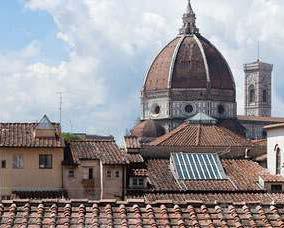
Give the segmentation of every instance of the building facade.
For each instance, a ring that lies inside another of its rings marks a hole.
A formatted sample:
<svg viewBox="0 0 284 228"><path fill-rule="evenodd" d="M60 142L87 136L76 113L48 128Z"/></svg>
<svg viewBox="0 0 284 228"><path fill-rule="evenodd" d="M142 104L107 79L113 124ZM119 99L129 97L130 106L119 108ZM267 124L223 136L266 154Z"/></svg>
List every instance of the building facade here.
<svg viewBox="0 0 284 228"><path fill-rule="evenodd" d="M36 192L45 192L47 196L50 193L59 196L63 194L62 163L64 159L64 142L61 136L60 125L51 122L45 115L39 123L0 123L0 198L8 198L12 195L19 197L30 193L30 195Z"/></svg>

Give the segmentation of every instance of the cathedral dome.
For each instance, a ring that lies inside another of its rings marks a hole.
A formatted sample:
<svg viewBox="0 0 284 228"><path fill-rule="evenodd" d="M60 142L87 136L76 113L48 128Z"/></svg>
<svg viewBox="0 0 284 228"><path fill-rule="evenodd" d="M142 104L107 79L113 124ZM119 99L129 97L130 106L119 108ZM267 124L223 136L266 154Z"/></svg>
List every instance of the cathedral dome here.
<svg viewBox="0 0 284 228"><path fill-rule="evenodd" d="M150 91L174 89L194 89L198 88L235 90L235 83L230 68L225 59L219 51L206 39L197 33L195 34L182 34L178 36L165 47L157 56L151 66L146 77L144 88L145 92Z"/></svg>
<svg viewBox="0 0 284 228"><path fill-rule="evenodd" d="M196 17L191 6L190 0L188 0L188 5L186 13L183 16L183 25L178 36L167 45L162 50L155 59L150 68L147 74L143 90L145 92L161 90L178 89L205 89L210 93L210 89L233 90L235 93L235 84L233 76L229 66L225 59L215 46L202 36L200 35L199 30L196 26Z"/></svg>
<svg viewBox="0 0 284 228"><path fill-rule="evenodd" d="M169 44L164 47L154 60L147 73L141 93L141 99L142 113L141 120L145 120L152 119L159 123L166 131L170 131L180 125L186 119L198 113L203 113L218 119L235 119L237 115L236 93L235 82L231 70L226 60L213 44L201 35L196 25L196 17L191 6L190 0L188 0L187 10L183 17L183 25L178 34Z"/></svg>

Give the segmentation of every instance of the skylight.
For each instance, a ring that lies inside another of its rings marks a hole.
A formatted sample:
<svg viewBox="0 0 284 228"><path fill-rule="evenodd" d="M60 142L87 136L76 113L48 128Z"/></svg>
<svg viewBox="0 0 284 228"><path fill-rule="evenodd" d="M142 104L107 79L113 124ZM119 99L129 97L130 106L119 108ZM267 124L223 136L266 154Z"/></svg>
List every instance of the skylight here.
<svg viewBox="0 0 284 228"><path fill-rule="evenodd" d="M203 153L172 153L170 160L171 164L171 168L177 178L181 180L219 180L226 179L226 175L218 155L217 154Z"/></svg>

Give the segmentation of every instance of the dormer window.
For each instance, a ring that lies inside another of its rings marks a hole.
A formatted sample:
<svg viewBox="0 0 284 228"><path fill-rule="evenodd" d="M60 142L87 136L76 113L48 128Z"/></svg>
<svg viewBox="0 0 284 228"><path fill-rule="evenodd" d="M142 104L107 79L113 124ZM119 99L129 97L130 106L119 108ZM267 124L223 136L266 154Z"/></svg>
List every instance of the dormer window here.
<svg viewBox="0 0 284 228"><path fill-rule="evenodd" d="M56 129L54 125L45 114L44 116L39 122L35 129L34 134L36 138L54 138L58 137L58 132L57 134Z"/></svg>
<svg viewBox="0 0 284 228"><path fill-rule="evenodd" d="M135 189L143 189L145 186L145 178L143 177L130 177L129 182L129 187Z"/></svg>
<svg viewBox="0 0 284 228"><path fill-rule="evenodd" d="M221 180L226 179L226 175L221 162L217 154L201 153L173 153L170 159L171 169L174 175L177 179L184 180Z"/></svg>

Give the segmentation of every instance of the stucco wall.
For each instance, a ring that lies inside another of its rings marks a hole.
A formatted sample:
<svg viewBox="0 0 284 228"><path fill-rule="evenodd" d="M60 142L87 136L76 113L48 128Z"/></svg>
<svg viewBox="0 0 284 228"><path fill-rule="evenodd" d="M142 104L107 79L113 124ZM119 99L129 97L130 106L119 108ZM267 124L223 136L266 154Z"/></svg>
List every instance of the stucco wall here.
<svg viewBox="0 0 284 228"><path fill-rule="evenodd" d="M281 172L282 176L284 173L283 167L284 157L284 128L277 128L275 129L271 129L267 131L267 167L269 171L273 174L276 174L276 153L274 150L276 145L278 144L279 149L280 147L281 155L281 165L282 163Z"/></svg>
<svg viewBox="0 0 284 228"><path fill-rule="evenodd" d="M101 184L100 171L100 164L99 160L96 160L92 161L81 161L81 164L77 167L71 167L65 166L64 169L64 188L68 193L69 198L79 198L81 199L86 198L90 199L99 200L100 199L101 191L100 182ZM87 180L84 180L89 168L93 168L93 179L88 182L94 181L94 187L88 188L84 187L83 182L83 180L87 182ZM74 170L74 177L69 177L69 170Z"/></svg>
<svg viewBox="0 0 284 228"><path fill-rule="evenodd" d="M39 190L43 191L52 190L57 190L62 189L63 185L62 180L62 168L61 164L63 160L63 148L0 148L0 162L5 159L6 163L6 168L0 168L0 195L10 195L14 191L35 191ZM39 154L52 154L52 169L39 169ZM24 165L23 169L15 169L12 167L14 155L23 155Z"/></svg>
<svg viewBox="0 0 284 228"><path fill-rule="evenodd" d="M123 166L105 165L103 167L103 190L102 199L121 199L121 198L123 195ZM107 171L110 171L111 173L111 177L107 177ZM120 172L119 173L119 177L116 177L115 174L116 171Z"/></svg>

